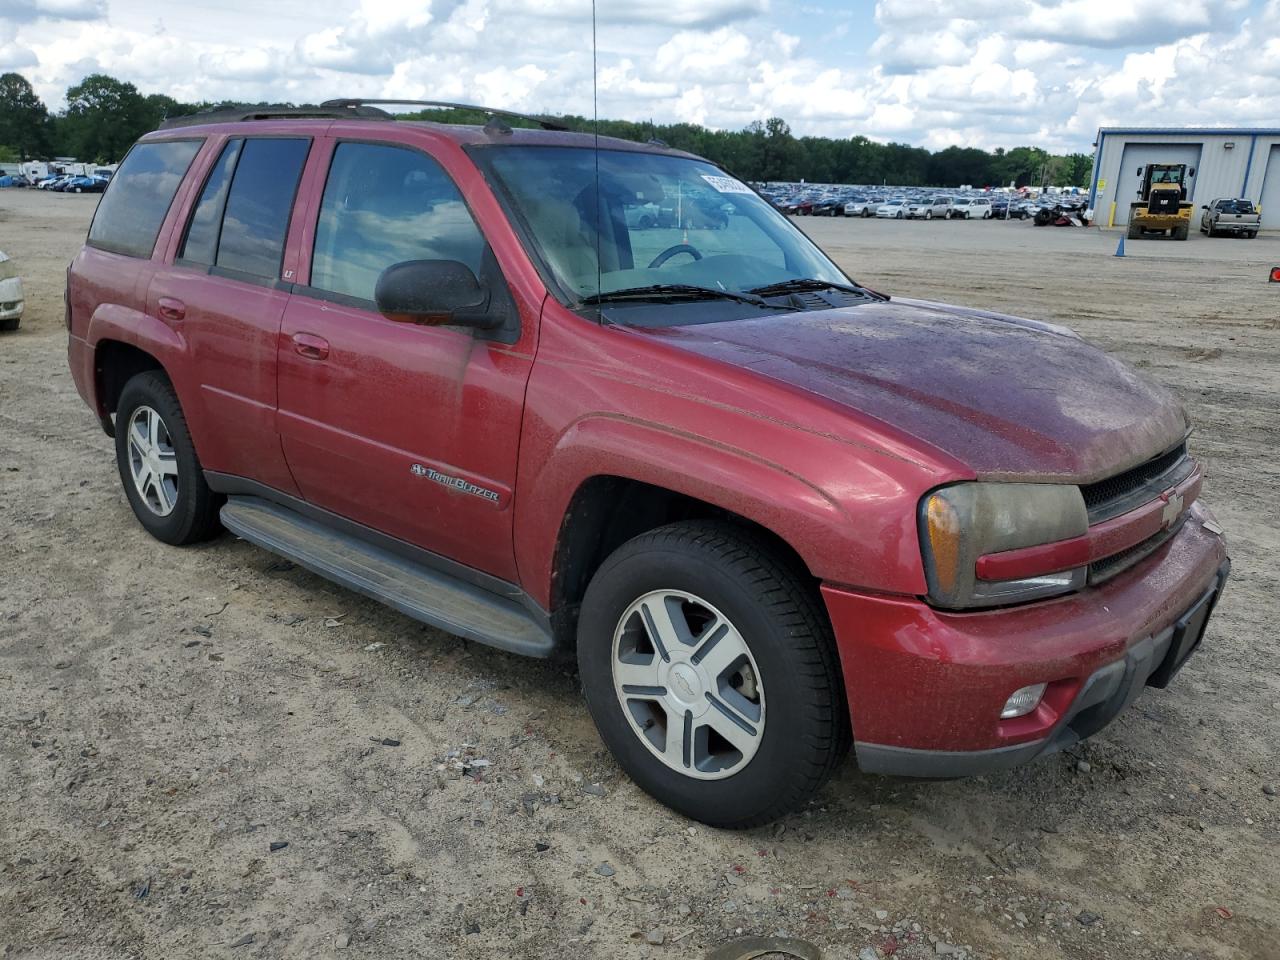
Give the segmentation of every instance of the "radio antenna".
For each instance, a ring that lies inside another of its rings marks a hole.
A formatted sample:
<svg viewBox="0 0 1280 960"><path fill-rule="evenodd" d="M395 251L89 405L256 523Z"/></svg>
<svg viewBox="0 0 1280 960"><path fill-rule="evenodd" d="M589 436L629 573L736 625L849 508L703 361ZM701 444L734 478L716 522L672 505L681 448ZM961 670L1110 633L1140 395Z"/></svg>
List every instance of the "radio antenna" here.
<svg viewBox="0 0 1280 960"><path fill-rule="evenodd" d="M595 292L598 297L602 292L602 268L601 264L602 246L601 232L603 227L600 191L599 148L599 120L597 78L598 73L597 62L598 57L596 0L592 0L591 9L592 13L593 137L595 210L593 216L595 224L597 264L597 286ZM601 308L597 300L597 315L598 323L602 318Z"/></svg>

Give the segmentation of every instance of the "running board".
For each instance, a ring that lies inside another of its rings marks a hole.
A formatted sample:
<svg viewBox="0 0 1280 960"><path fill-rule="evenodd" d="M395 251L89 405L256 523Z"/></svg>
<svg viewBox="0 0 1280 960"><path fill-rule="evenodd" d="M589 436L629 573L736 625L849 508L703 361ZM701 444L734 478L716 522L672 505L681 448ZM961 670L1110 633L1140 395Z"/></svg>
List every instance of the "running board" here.
<svg viewBox="0 0 1280 960"><path fill-rule="evenodd" d="M498 595L445 573L396 554L285 507L257 497L231 495L220 511L222 524L240 538L297 563L308 570L387 605L416 620L466 638L512 652L542 658L552 655L553 637L518 600Z"/></svg>

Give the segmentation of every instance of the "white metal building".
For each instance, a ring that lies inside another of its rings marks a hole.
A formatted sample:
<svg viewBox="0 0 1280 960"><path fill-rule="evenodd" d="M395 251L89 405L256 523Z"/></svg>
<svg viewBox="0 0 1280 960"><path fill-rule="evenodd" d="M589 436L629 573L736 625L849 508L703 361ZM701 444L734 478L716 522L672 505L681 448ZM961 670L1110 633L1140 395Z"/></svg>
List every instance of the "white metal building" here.
<svg viewBox="0 0 1280 960"><path fill-rule="evenodd" d="M1095 211L1095 224L1120 226L1127 223L1130 202L1137 200L1142 178L1138 169L1150 163L1184 163L1196 170L1189 178L1188 198L1194 203L1193 231L1199 223L1199 207L1219 198L1248 198L1261 209L1263 230L1280 230L1280 129L1174 128L1101 128L1098 132L1089 204Z"/></svg>

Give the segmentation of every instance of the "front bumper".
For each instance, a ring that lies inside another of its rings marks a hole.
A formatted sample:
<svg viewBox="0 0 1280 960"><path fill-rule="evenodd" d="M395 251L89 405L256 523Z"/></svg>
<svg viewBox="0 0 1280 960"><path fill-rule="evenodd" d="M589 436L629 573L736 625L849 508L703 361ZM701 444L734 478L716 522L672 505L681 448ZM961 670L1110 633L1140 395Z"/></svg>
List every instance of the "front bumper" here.
<svg viewBox="0 0 1280 960"><path fill-rule="evenodd" d="M966 776L1010 767L1067 747L1100 730L1137 697L1145 685L1164 686L1197 645L1230 568L1222 538L1205 526L1211 515L1197 502L1178 534L1144 561L1102 585L1061 598L991 611L958 614L933 609L919 600L823 587L842 662L859 766L869 772L926 777ZM1029 715L1008 720L998 718L1005 700L1018 688L1041 682L1049 684L1041 704Z"/></svg>
<svg viewBox="0 0 1280 960"><path fill-rule="evenodd" d="M5 320L21 318L25 304L23 287L21 277L11 277L0 281L0 320Z"/></svg>

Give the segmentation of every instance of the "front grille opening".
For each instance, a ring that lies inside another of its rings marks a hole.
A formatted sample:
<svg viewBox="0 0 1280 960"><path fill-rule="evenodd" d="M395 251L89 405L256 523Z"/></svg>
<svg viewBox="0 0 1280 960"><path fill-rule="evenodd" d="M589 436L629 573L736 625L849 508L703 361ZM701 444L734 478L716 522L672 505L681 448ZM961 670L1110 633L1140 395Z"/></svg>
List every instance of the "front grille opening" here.
<svg viewBox="0 0 1280 960"><path fill-rule="evenodd" d="M1154 498L1154 496L1179 482L1192 472L1194 463L1188 455L1186 444L1182 442L1170 450L1144 463L1116 475L1081 488L1091 524L1117 516Z"/></svg>
<svg viewBox="0 0 1280 960"><path fill-rule="evenodd" d="M1088 584L1092 586L1106 581L1135 565L1158 549L1172 538L1181 527L1183 519L1143 541L1120 552L1091 563L1088 568Z"/></svg>

